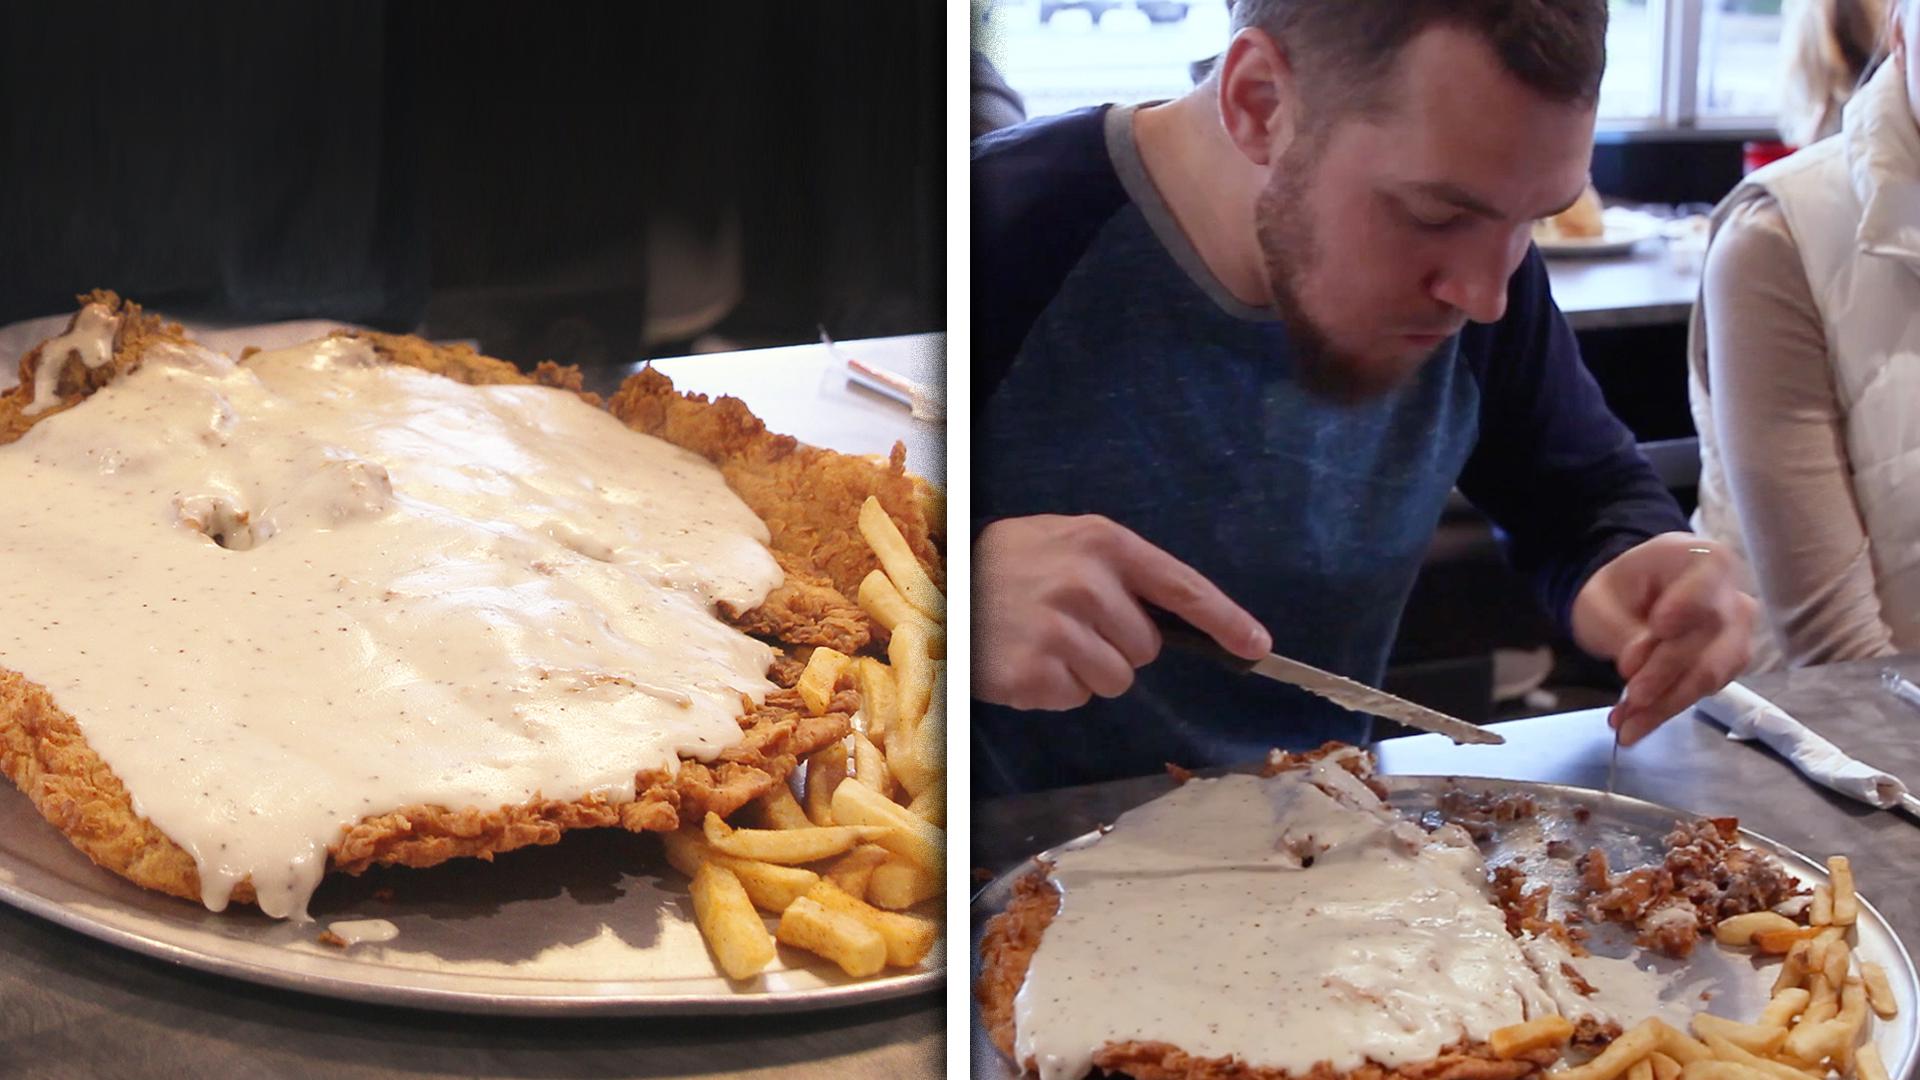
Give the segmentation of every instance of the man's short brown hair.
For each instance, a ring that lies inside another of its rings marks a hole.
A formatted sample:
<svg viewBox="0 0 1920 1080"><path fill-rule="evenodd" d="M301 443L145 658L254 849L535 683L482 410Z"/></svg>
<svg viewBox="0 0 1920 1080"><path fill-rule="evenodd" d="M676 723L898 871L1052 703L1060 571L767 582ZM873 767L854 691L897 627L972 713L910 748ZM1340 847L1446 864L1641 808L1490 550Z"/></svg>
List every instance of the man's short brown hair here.
<svg viewBox="0 0 1920 1080"><path fill-rule="evenodd" d="M1393 66L1404 47L1421 32L1439 25L1471 31L1487 42L1507 72L1552 101L1586 105L1596 102L1604 66L1608 10L1606 0L1233 0L1232 23L1234 30L1252 27L1266 31L1283 49L1310 103L1333 113L1384 106Z"/></svg>

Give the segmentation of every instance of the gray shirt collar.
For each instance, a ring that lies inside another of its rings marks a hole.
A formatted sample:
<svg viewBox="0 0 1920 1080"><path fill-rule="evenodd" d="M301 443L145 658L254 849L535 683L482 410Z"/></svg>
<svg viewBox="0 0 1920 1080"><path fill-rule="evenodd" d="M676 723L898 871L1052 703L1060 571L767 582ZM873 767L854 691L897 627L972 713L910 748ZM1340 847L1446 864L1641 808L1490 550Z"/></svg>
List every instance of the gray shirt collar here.
<svg viewBox="0 0 1920 1080"><path fill-rule="evenodd" d="M1238 319L1262 322L1277 321L1277 314L1270 308L1249 305L1235 298L1211 271L1179 225L1145 169L1134 134L1133 118L1140 105L1127 104L1110 107L1105 118L1105 140L1112 164L1125 191L1140 211L1156 237L1191 281L1225 313Z"/></svg>

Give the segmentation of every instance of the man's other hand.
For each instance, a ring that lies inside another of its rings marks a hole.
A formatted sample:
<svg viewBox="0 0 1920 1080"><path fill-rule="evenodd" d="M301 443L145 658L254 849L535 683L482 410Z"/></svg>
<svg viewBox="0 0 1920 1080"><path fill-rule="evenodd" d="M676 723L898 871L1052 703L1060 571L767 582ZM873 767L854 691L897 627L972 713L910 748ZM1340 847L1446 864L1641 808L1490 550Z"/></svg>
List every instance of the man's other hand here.
<svg viewBox="0 0 1920 1080"><path fill-rule="evenodd" d="M1270 634L1197 571L1104 516L1043 516L1002 519L986 527L975 542L973 556L973 695L983 700L1022 709L1069 709L1085 704L1092 696L1117 697L1133 684L1135 670L1156 658L1162 638L1142 606L1154 604L1186 620L1234 654L1253 660L1271 651Z"/></svg>
<svg viewBox="0 0 1920 1080"><path fill-rule="evenodd" d="M1660 535L1625 552L1594 573L1575 598L1572 620L1576 642L1591 654L1614 661L1627 689L1609 719L1624 745L1630 745L1701 698L1718 691L1747 667L1757 603L1737 587L1739 561L1725 546L1695 535L1676 532Z"/></svg>

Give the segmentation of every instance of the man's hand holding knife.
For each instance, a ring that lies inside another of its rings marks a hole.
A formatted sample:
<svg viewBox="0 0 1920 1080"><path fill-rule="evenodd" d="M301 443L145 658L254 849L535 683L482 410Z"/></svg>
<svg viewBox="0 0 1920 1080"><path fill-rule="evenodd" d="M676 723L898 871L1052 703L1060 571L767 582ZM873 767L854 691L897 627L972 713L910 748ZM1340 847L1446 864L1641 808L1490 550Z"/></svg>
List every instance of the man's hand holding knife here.
<svg viewBox="0 0 1920 1080"><path fill-rule="evenodd" d="M1041 515L1000 520L983 529L974 545L974 695L988 702L1024 709L1071 710L1095 696L1118 697L1132 686L1135 670L1156 659L1164 640L1143 606L1149 603L1181 617L1235 656L1254 661L1271 651L1271 636L1255 619L1198 572L1126 528L1104 517Z"/></svg>

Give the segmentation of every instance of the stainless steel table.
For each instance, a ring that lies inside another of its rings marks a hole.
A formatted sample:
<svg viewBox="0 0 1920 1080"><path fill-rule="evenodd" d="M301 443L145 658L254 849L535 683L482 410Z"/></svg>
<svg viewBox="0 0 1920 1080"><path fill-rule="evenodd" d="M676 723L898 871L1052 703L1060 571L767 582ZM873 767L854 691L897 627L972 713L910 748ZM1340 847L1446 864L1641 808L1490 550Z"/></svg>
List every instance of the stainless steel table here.
<svg viewBox="0 0 1920 1080"><path fill-rule="evenodd" d="M1553 298L1575 330L1686 324L1701 281L1697 267L1680 268L1666 244L1658 239L1644 241L1628 254L1599 257L1548 257L1547 264Z"/></svg>
<svg viewBox="0 0 1920 1080"><path fill-rule="evenodd" d="M889 1003L787 1017L553 1020L463 1016L340 1002L236 982L138 956L0 904L0 1080L90 1080L254 1077L368 1080L408 1077L546 1077L763 1076L903 1080L944 1072L945 1002L937 992ZM909 468L939 478L940 426L909 419L905 408L849 386L818 345L662 361L680 389L740 395L776 430L853 453L884 452L897 438L909 443ZM847 353L928 380L941 376L940 335L844 343ZM303 323L264 335L252 328L236 329L222 347L262 340L304 340L328 327ZM0 384L12 383L12 364L0 364ZM0 781L0 798L24 798ZM20 336L36 341L37 325Z"/></svg>
<svg viewBox="0 0 1920 1080"><path fill-rule="evenodd" d="M1847 853L1855 865L1858 885L1910 948L1920 945L1920 823L1897 812L1875 810L1813 785L1764 746L1729 741L1723 729L1690 710L1621 755L1616 791L1702 814L1738 816L1744 825L1815 857ZM1384 741L1377 747L1383 772L1402 774L1453 774L1604 787L1611 743L1604 710L1589 710L1494 725L1509 741L1501 747L1456 747L1439 736L1425 735ZM1920 713L1879 689L1877 663L1835 665L1749 679L1747 683L1857 757L1920 785ZM973 808L972 864L997 875L1039 851L1079 835L1174 787L1169 777L1154 776L993 800ZM1893 663L1911 678L1920 679L1920 656Z"/></svg>

